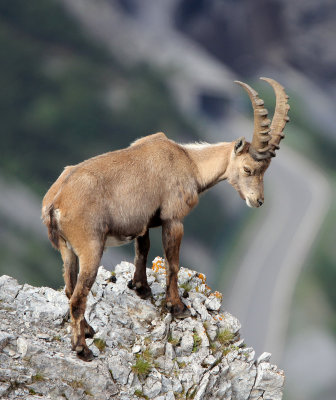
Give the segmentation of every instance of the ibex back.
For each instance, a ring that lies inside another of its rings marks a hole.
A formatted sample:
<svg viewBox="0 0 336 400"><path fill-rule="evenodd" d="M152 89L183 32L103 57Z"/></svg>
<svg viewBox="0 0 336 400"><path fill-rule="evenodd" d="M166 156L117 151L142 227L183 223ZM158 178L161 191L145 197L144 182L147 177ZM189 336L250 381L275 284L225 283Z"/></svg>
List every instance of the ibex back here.
<svg viewBox="0 0 336 400"><path fill-rule="evenodd" d="M189 311L181 300L178 293L177 276L179 268L179 253L183 232L183 219L198 202L199 195L222 180L228 180L250 207L259 207L264 203L263 176L282 138L289 108L284 88L274 80L263 78L273 86L276 94L276 106L272 126L267 118L267 111L257 93L246 84L238 82L248 93L253 105L255 123L252 143L247 143L243 137L231 143L181 145L169 140L162 132L139 139L125 149L104 154L66 168L49 190L43 199L42 218L47 227L51 242L61 253L64 265L64 275L66 294L70 301L70 312L72 324L72 346L80 358L87 361L92 359L92 353L86 345L85 337L93 337L94 331L84 318L87 296L94 282L103 251L106 246L118 246L135 239L135 274L129 285L142 299L152 296L146 275L146 264L149 247L149 228L162 226L162 240L167 266L167 282L166 305L174 317L183 318L189 316Z"/></svg>

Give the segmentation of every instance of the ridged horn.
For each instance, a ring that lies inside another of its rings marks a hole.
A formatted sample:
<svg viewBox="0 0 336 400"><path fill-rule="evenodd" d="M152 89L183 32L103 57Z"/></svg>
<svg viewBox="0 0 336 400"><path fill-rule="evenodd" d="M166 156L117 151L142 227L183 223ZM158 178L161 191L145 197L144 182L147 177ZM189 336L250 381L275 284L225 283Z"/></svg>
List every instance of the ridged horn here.
<svg viewBox="0 0 336 400"><path fill-rule="evenodd" d="M274 80L270 78L261 77L260 79L265 81L269 83L273 88L275 93L276 99L276 103L274 115L272 120L271 129L270 133L271 137L269 144L271 146L271 150L275 156L275 151L279 149L279 143L284 137L283 131L287 122L289 121L288 113L290 109L290 105L288 103L289 96L286 93L284 87Z"/></svg>
<svg viewBox="0 0 336 400"><path fill-rule="evenodd" d="M240 81L234 81L245 89L248 94L251 101L254 113L254 131L252 140L249 152L252 156L252 157L258 161L260 160L269 158L273 156L269 142L271 141L270 130L270 124L271 122L268 118L268 111L264 106L264 102L259 96L257 92L247 84Z"/></svg>

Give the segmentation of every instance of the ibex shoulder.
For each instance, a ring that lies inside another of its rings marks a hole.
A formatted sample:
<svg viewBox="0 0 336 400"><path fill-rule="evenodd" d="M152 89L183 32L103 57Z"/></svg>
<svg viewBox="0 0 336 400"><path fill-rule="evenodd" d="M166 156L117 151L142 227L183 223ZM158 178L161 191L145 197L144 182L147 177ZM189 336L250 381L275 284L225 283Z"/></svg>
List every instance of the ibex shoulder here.
<svg viewBox="0 0 336 400"><path fill-rule="evenodd" d="M162 132L158 132L158 133L153 134L143 137L137 139L133 142L132 142L130 146L134 146L137 145L150 141L160 140L164 139L168 139L166 135Z"/></svg>

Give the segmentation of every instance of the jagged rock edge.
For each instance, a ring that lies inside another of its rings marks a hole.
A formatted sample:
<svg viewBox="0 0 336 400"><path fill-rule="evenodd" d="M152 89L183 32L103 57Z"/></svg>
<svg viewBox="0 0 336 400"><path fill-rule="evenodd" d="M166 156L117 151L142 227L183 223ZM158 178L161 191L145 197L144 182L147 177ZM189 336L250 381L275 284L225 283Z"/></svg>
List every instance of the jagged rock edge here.
<svg viewBox="0 0 336 400"><path fill-rule="evenodd" d="M108 302L108 291L105 290L107 286L111 289L113 285L121 285L121 293L116 295L117 302L130 302L130 304L141 304L143 308L149 307L151 310L147 310L151 316L154 308L158 314L160 311L161 323L162 321L162 317L160 308L161 306L162 293L164 296L165 277L163 268L156 272L148 270L149 280L150 285L156 282L161 284L162 288L161 295L160 297L160 293L156 293L156 298L154 294L154 299L155 307L150 302L151 306L144 300L139 299L132 291L126 288L127 278L133 273L134 267L132 264L126 263L121 263L116 267L117 279L117 283L106 283L106 278L110 277L110 273L101 267L98 274L97 280L92 289L92 294L90 296L88 303L88 311L87 316L92 324L91 318L94 321L100 309L105 307L108 311L111 306ZM215 375L211 373L219 366L223 369L215 372L218 374L222 374L226 377L231 374L235 379L235 376L231 370L233 367L233 362L238 359L237 357L241 356L239 348L223 356L223 360L219 362L216 357L214 362L208 365L208 367L203 369L197 377L198 378L199 386L195 395L195 399L206 399L211 398L213 399L218 398L213 396L214 392L214 387L218 379L215 377L213 383L211 378ZM22 296L19 296L20 292L30 291L38 297L41 301L44 295L46 304L50 299L53 301L60 301L64 306L65 294L56 291L50 292L51 289L47 288L33 288L29 285L17 285L17 292L12 302L12 306L16 306L14 313L17 318L21 316L25 323L32 324L35 330L41 325L42 329L44 321L38 319L35 321L29 320L29 313L26 317L22 312L22 304L16 304ZM192 310L193 300L198 299L203 306L207 298L214 295L207 289L202 276L193 271L181 267L181 271L179 275L179 283L180 285L186 282L191 283L190 294L189 299L184 299L185 302L189 304ZM254 360L249 360L252 353L254 358L253 348L246 348L245 351L249 350L250 354L247 358L246 365L251 370L255 367L255 376L253 376L253 381L252 386L247 395L244 395L236 384L232 381L226 380L227 384L227 393L219 398L228 399L233 395L238 399L249 398L254 399L264 395L260 392L264 389L259 388L255 388L256 383L258 378L259 370L257 362ZM52 332L60 332L62 342L59 347L59 354L63 354L65 361L71 363L74 361L79 362L82 368L87 368L91 369L90 367L86 367L87 364L77 360L74 354L70 351L69 340L69 326L61 327L60 322L58 317L58 322L54 324L50 330ZM134 395L134 386L132 386L132 382L129 382L130 377L133 372L129 372L128 379L125 385L121 385L117 382L114 386L108 386L105 381L105 388L109 387L109 390L101 391L102 398L109 398L115 394L115 392L119 393L120 399L126 400L127 399L134 399L139 398ZM199 322L203 323L201 314L194 310L194 317L190 319L191 321L179 322L173 321L170 324L169 329L164 328L164 334L160 340L164 340L164 350L166 355L169 332L173 333L174 332L173 328L180 327L186 324L183 329L185 329L183 335L187 334L191 335L191 331L187 329L193 326L200 326L195 323ZM18 352L18 346L17 341L20 337L21 332L16 332L16 344L15 339L10 340L10 344L6 344L0 354L1 359L6 359L8 364L8 360L11 361L11 357L14 357L14 361L20 366L24 368L25 360ZM279 370L275 367L268 363L263 363L268 365L265 371L268 371L268 369L281 378L274 381L272 387L272 380L266 384L266 382L260 381L267 386L264 392L275 393L272 398L275 399L281 399L282 395L283 380L283 372ZM121 348L111 347L108 344L106 353L102 352L95 348L95 354L97 355L97 359L93 362L97 371L102 372L104 361L107 365L113 350L122 350ZM220 309L217 311L210 311L209 315L217 316L221 315L227 319L230 319L231 323L230 327L233 332L238 333L240 326L238 321L227 313L221 314ZM154 398L162 400L164 399L170 400L176 398L181 398L181 395L175 392L169 393L160 393ZM0 311L3 311L1 307L6 306L5 300L6 301L6 290L2 287L0 282L1 291L0 294ZM86 398L87 395L79 388L75 389L73 388L72 398ZM108 330L103 330L104 326L94 326L97 330L97 336L104 336ZM180 359L184 357L183 352L178 348L179 344L174 347L172 346L174 352L181 355L174 357ZM9 399L13 398L14 392L9 390L8 397L3 397ZM196 383L194 382L186 391L187 394L189 390L195 387ZM207 375L207 381L205 387L201 385L202 383ZM34 399L29 392L24 394L28 398ZM160 321L157 317L152 322L157 320L156 325L160 325ZM254 389L257 394L258 392L258 397L253 397L253 393ZM213 353L209 351L209 355L203 358L203 361ZM2 377L0 372L0 382L5 382ZM47 394L41 393L46 398L50 398ZM178 371L183 370L183 367L178 366ZM3 331L3 327L0 321L0 330ZM113 327L111 327L109 332L113 334ZM183 371L178 373L180 377L184 373ZM156 284L156 291L161 290ZM154 325L151 332L155 332L155 325ZM33 340L31 343L27 337L28 344L33 344ZM94 348L95 346L91 342L90 347ZM38 358L38 351L37 354L33 354L33 356ZM227 365L219 365L224 363L224 358ZM194 365L195 370L200 366ZM160 374L159 370L155 366L156 371ZM154 338L154 342L158 342L157 338ZM184 367L184 370L188 372L188 368ZM201 349L196 349L195 354ZM0 389L0 394L5 395L6 391L2 394ZM49 292L49 300L46 298ZM133 381L136 379L133 373ZM141 387L145 386L145 380ZM199 292L195 291L198 286ZM203 349L204 355L207 351ZM208 297L203 294L203 293L207 293ZM124 299L117 296L121 296L125 298L125 301ZM29 300L26 299L29 307ZM182 351L189 351L187 348ZM222 326L219 322L217 326ZM109 327L105 324L105 329ZM31 375L35 371L30 371ZM57 392L57 387L53 389ZM189 357L190 355L185 355L185 357ZM39 384L34 386L38 388ZM19 389L24 391L28 389ZM135 320L139 317L136 315ZM14 283L12 279L10 283ZM24 301L24 297L20 300ZM127 320L123 321L127 324ZM234 356L232 352L236 352ZM130 354L133 358L134 354ZM41 293L46 294L41 296ZM170 315L167 313L166 317ZM136 343L137 338L136 336L135 341ZM0 363L4 365L7 363ZM8 365L11 366L12 362ZM207 388L211 385L210 389ZM96 291L96 297L94 295ZM222 324L223 327L226 324ZM175 360L175 366L177 363ZM208 393L209 389L211 393ZM180 386L182 387L181 381ZM176 387L178 386L176 382Z"/></svg>

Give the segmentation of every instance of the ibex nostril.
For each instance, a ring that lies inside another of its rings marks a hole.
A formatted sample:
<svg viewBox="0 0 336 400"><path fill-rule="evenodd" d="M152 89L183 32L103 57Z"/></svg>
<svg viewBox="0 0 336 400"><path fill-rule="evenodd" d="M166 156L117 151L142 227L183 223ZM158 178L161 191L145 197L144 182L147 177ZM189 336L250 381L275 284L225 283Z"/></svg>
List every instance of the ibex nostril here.
<svg viewBox="0 0 336 400"><path fill-rule="evenodd" d="M263 200L259 199L258 200L259 207L260 206L264 205L263 204Z"/></svg>

